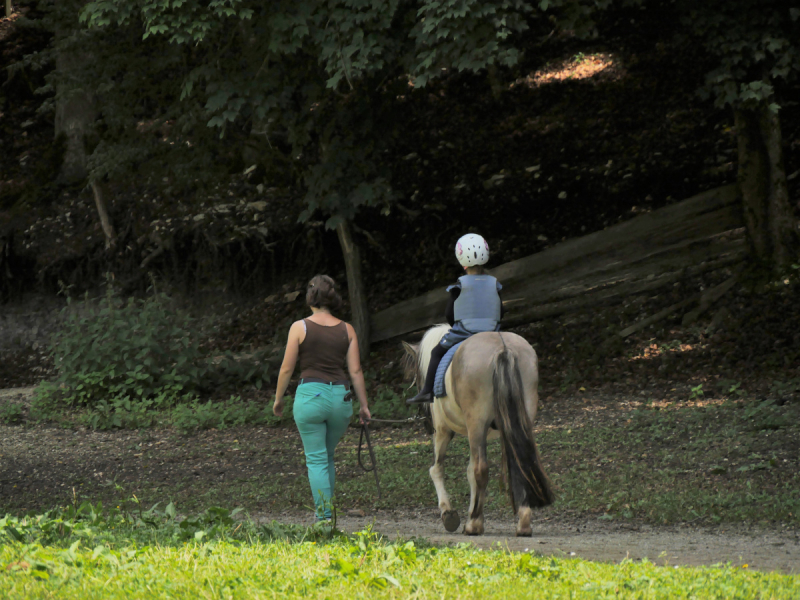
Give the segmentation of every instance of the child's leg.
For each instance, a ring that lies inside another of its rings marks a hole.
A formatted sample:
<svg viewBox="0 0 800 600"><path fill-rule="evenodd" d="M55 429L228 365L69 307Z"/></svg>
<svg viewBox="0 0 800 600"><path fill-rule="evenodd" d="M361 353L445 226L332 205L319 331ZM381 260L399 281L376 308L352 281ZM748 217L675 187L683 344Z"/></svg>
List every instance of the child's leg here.
<svg viewBox="0 0 800 600"><path fill-rule="evenodd" d="M431 352L431 356L426 375L422 393L432 393L436 374L439 365L442 359L449 349L449 347L444 347L439 343Z"/></svg>
<svg viewBox="0 0 800 600"><path fill-rule="evenodd" d="M332 488L329 473L329 465L327 445L327 434L328 426L326 422L330 412L330 400L328 390L329 386L317 383L309 383L298 386L293 411L295 420L303 442L309 479L318 519L324 518L325 514L330 514L330 503L332 495Z"/></svg>
<svg viewBox="0 0 800 600"><path fill-rule="evenodd" d="M413 404L429 402L433 402L433 388L438 367L442 359L452 345L447 346L440 343L431 351L431 356L422 388L418 394L411 399L407 400L407 404Z"/></svg>

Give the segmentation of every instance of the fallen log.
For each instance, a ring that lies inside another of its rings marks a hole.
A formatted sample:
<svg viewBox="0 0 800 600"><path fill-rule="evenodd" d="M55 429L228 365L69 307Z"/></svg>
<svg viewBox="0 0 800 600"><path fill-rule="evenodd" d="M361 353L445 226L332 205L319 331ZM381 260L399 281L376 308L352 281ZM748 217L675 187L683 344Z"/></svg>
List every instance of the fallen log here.
<svg viewBox="0 0 800 600"><path fill-rule="evenodd" d="M628 296L655 291L690 276L694 276L738 263L743 259L745 253L733 252L726 256L672 272L665 273L660 276L612 285L593 291L587 291L580 295L569 299L547 304L530 306L518 311L509 311L509 315L503 319L503 326L508 328L559 315L591 307L607 306L615 303Z"/></svg>
<svg viewBox="0 0 800 600"><path fill-rule="evenodd" d="M498 266L489 271L503 283L506 313L504 326L513 326L591 306L612 303L632 294L652 291L690 276L737 263L746 257L748 249L737 189L731 185L709 191L681 202L577 239L570 240L536 254ZM404 301L373 315L371 322L372 341L378 341L422 329L442 320L448 298L443 289L435 289L421 296Z"/></svg>
<svg viewBox="0 0 800 600"><path fill-rule="evenodd" d="M719 299L733 287L738 279L738 275L734 275L722 283L705 291L700 294L696 294L689 298L668 307L624 329L617 334L624 338L645 328L650 325L655 323L694 303L699 301L699 306L685 315L683 321L684 325L692 323L715 302Z"/></svg>
<svg viewBox="0 0 800 600"><path fill-rule="evenodd" d="M696 309L685 314L682 321L682 325L686 326L692 324L719 300L734 287L738 279L738 274L731 277L721 284L707 290L702 294L699 305Z"/></svg>
<svg viewBox="0 0 800 600"><path fill-rule="evenodd" d="M623 338L627 337L671 315L680 310L689 306L700 299L700 294L696 294L691 297L668 307L651 316L641 320L633 325L626 328L619 332L618 335Z"/></svg>

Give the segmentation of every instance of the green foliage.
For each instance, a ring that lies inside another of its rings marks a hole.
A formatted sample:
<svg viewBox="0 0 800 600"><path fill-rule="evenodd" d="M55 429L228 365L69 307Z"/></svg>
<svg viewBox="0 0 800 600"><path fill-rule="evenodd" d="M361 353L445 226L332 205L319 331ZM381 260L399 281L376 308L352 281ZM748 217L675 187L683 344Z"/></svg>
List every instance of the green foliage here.
<svg viewBox="0 0 800 600"><path fill-rule="evenodd" d="M191 331L192 321L185 313L172 307L167 296L157 295L145 300L130 299L126 302L119 300L110 292L98 306L87 299L78 303L69 303L62 312L63 326L54 338L53 351L57 377L55 383L57 390L43 388L44 393L56 392L68 405L94 407L102 400L120 399L138 402L148 402L157 407L173 404L193 394L200 387L204 373L199 364L201 357L197 344L192 340Z"/></svg>
<svg viewBox="0 0 800 600"><path fill-rule="evenodd" d="M440 76L442 68L451 68L461 71L478 71L490 65L497 64L511 67L519 61L520 51L514 47L509 47L506 43L513 34L527 29L526 16L531 10L530 4L519 0L507 0L496 2L485 2L481 0L466 0L461 2L450 2L434 1L424 2L417 12L417 20L410 32L411 38L416 42L415 65L411 70L415 86L424 87L430 79Z"/></svg>
<svg viewBox="0 0 800 600"><path fill-rule="evenodd" d="M179 544L191 541L208 541L226 539L243 539L273 541L283 540L294 541L325 539L330 538L330 531L325 535L324 529L272 523L261 525L236 517L242 512L242 508L230 509L213 506L198 514L179 516L176 505L171 501L160 509L160 501L146 510L136 496L120 498L118 506L103 507L102 502L93 503L86 501L52 509L42 514L22 517L7 515L0 519L0 544L49 545L61 547L74 547L83 543L102 544L112 548L120 537L129 542L171 544Z"/></svg>
<svg viewBox="0 0 800 600"><path fill-rule="evenodd" d="M800 400L800 377L781 380L774 380L770 385L770 390L772 394L781 397L797 397L796 399Z"/></svg>
<svg viewBox="0 0 800 600"><path fill-rule="evenodd" d="M415 412L415 408L406 404L404 398L394 390L392 386L378 384L370 397L370 411L373 417L377 418L394 419L400 419L407 418Z"/></svg>
<svg viewBox="0 0 800 600"><path fill-rule="evenodd" d="M726 379L722 379L717 382L717 387L719 391L724 397L735 398L740 398L746 396L746 391L741 386L741 382Z"/></svg>
<svg viewBox="0 0 800 600"><path fill-rule="evenodd" d="M403 386L395 383L382 383L393 379L392 365L382 367L380 370L374 369L368 369L365 373L365 380L378 383L370 390L370 410L372 417L387 419L405 419L416 413L418 407L411 407L405 403L405 397L408 392ZM357 406L354 405L354 412L357 416Z"/></svg>
<svg viewBox="0 0 800 600"><path fill-rule="evenodd" d="M69 304L63 311L63 325L54 338L53 351L57 374L55 380L40 384L33 399L31 414L34 419L45 420L57 418L67 408L82 408L79 418L85 425L94 429L133 428L152 426L163 419L162 410L171 409L172 422L181 432L259 422L274 422L262 416L264 408L235 398L223 403L199 403L198 394L205 390L240 389L249 385L261 390L270 379L269 372L279 358L268 350L259 350L247 357L238 358L229 352L215 359L203 356L193 331L193 321L188 315L174 307L167 296L156 295L146 299L121 301L110 292L99 305L87 300Z"/></svg>
<svg viewBox="0 0 800 600"><path fill-rule="evenodd" d="M745 406L742 413L742 418L753 431L776 430L786 427L790 424L773 400L766 400L758 403L751 403Z"/></svg>
<svg viewBox="0 0 800 600"><path fill-rule="evenodd" d="M395 0L270 2L247 0L165 2L161 0L97 0L86 3L79 18L95 35L138 34L142 40L141 47L182 57L182 68L175 67L172 76L159 79L165 97L181 96L173 106L179 115L184 105L198 119L200 113L188 107L201 106L208 126L220 131L220 137L240 131L257 131L267 137L285 139L291 149L287 153L307 190L305 219L318 210L330 218L327 225L334 228L340 219L350 219L362 206L388 206L394 199L391 168L377 160L402 134L402 125L396 121L398 97L443 75L449 69L477 71L493 65L514 65L520 56L512 37L526 29L531 6L521 0L469 0L458 2L430 0L417 4ZM93 173L110 172L104 161L95 156Z"/></svg>
<svg viewBox="0 0 800 600"><path fill-rule="evenodd" d="M195 400L188 404L181 404L176 406L171 410L170 419L173 426L179 431L187 435L195 431L214 428L218 429L249 424L275 424L279 420L271 414L271 405L266 405L254 402L243 403L240 398L232 398L227 402L202 402ZM287 406L288 416L291 419L291 406ZM288 418L285 413L284 419Z"/></svg>
<svg viewBox="0 0 800 600"><path fill-rule="evenodd" d="M0 422L9 425L13 425L22 421L22 408L20 404L6 400L0 402Z"/></svg>
<svg viewBox="0 0 800 600"><path fill-rule="evenodd" d="M796 42L800 27L795 12L788 10L784 3L754 0L740 0L736 2L715 0L701 3L683 2L676 5L683 16L683 24L690 38L716 61L716 66L707 74L705 85L701 90L703 97L712 97L718 107L732 106L752 109L760 105L768 105L775 112L779 107L775 100L775 86L797 80L800 49Z"/></svg>
<svg viewBox="0 0 800 600"><path fill-rule="evenodd" d="M133 400L128 396L121 397L117 396L109 399L102 398L80 417L82 422L91 429L102 430L121 428L133 428L147 427L155 424L155 416L151 409L155 403L152 399L147 398L143 399Z"/></svg>
<svg viewBox="0 0 800 600"><path fill-rule="evenodd" d="M223 387L233 387L238 389L246 385L251 385L260 390L270 381L270 370L275 368L280 359L270 348L257 350L246 356L236 356L228 350L219 358L212 359L207 365L207 370L204 376L209 382L206 387L212 385L216 388Z"/></svg>

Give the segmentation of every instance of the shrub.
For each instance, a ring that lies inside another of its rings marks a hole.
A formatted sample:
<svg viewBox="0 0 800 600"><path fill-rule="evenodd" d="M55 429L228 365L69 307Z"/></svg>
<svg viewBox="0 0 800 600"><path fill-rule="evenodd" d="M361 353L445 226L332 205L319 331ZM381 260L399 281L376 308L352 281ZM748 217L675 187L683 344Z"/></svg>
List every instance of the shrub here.
<svg viewBox="0 0 800 600"><path fill-rule="evenodd" d="M22 406L16 403L8 401L0 402L0 422L1 422L7 425L12 425L21 422L22 418Z"/></svg>
<svg viewBox="0 0 800 600"><path fill-rule="evenodd" d="M156 295L145 300L130 299L123 301L110 294L98 305L87 300L69 304L63 311L63 326L55 336L52 348L57 375L55 380L40 385L32 402L31 417L41 420L57 419L66 406L86 409L79 419L93 429L132 428L153 425L157 419L153 410L181 407L172 413L176 426L183 431L258 421L253 408L242 408L242 403L200 404L197 397L204 390L227 390L252 385L260 389L269 381L269 370L279 358L267 350L257 351L249 356L237 358L229 352L215 359L202 356L193 328L193 320L185 313L174 308L166 295Z"/></svg>
<svg viewBox="0 0 800 600"><path fill-rule="evenodd" d="M276 355L269 348L258 350L249 355L236 357L229 351L225 352L219 360L210 360L204 373L204 377L207 386L230 388L238 388L245 384L254 386L259 390L270 381L269 370L277 366L275 361L280 361L282 357Z"/></svg>
<svg viewBox="0 0 800 600"><path fill-rule="evenodd" d="M64 322L52 345L57 373L56 386L61 399L71 405L94 407L102 400L129 398L133 401L151 399L158 403L174 403L183 395L194 392L200 387L203 372L199 365L201 356L197 345L191 338L191 319L183 312L172 308L166 295L157 295L145 300L129 299L125 303L109 293L99 307L86 300L74 306L70 302L63 312ZM53 393L52 387L43 391Z"/></svg>

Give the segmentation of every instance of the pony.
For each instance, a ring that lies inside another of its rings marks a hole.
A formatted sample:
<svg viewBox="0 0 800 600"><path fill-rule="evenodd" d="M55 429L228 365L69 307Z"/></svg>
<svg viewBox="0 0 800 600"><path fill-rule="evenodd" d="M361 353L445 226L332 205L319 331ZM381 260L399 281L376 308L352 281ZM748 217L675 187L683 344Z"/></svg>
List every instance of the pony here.
<svg viewBox="0 0 800 600"><path fill-rule="evenodd" d="M530 344L519 335L508 332L484 332L470 336L457 350L445 374L446 395L435 399L431 406L433 429L434 462L429 471L437 493L438 503L445 530L455 532L461 523L457 510L453 508L444 485L444 461L448 446L455 434L468 436L470 450L470 459L467 474L470 485L470 499L468 519L462 531L469 535L484 534L484 507L488 481L487 440L499 437L502 442L503 470L512 507L518 518L516 536L531 536L532 508L547 506L555 500L552 485L542 465L533 432L538 402L538 357ZM449 325L436 325L427 331L418 345L403 343L407 356L407 371L419 382L424 380L431 351L449 329Z"/></svg>

